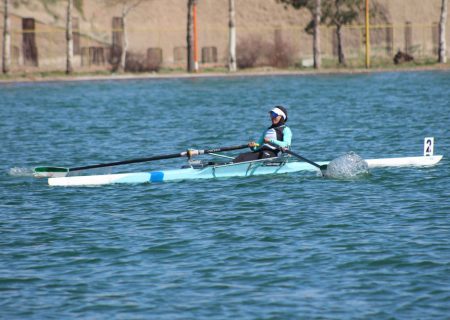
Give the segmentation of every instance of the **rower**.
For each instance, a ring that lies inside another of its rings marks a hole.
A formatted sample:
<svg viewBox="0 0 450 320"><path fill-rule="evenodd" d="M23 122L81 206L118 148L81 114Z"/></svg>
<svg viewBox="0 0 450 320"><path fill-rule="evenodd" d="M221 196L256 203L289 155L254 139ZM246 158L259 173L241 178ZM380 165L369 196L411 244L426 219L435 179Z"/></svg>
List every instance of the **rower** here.
<svg viewBox="0 0 450 320"><path fill-rule="evenodd" d="M287 110L282 106L276 106L269 112L272 124L269 128L265 130L257 142L253 141L249 142L248 145L252 151L251 152L243 153L236 157L233 161L235 163L260 159L276 157L280 151L276 146L289 149L291 145L292 133L289 127L284 124L288 121Z"/></svg>

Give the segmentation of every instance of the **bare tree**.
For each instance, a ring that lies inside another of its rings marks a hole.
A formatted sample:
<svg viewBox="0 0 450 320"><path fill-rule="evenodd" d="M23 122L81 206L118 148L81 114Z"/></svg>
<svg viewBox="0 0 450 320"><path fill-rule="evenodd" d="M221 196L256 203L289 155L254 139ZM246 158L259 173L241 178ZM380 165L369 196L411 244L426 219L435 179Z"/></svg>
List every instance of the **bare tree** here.
<svg viewBox="0 0 450 320"><path fill-rule="evenodd" d="M286 5L290 5L297 9L305 8L309 10L312 15L312 19L306 27L305 31L314 36L313 42L314 64L315 68L320 68L320 63L321 59L320 54L320 23L336 27L336 35L338 47L338 56L339 64L346 64L343 46L342 27L353 23L358 20L359 15L362 11L363 0L275 0L278 2L284 3ZM381 6L374 5L371 13L372 17L385 15Z"/></svg>
<svg viewBox="0 0 450 320"><path fill-rule="evenodd" d="M360 14L364 12L365 2L364 0L324 0L322 15L322 22L327 25L336 27L336 33L338 57L338 63L345 66L346 62L344 51L344 46L342 32L342 28L346 25L350 25L355 22L360 18ZM370 12L370 16L373 18L378 18L386 21L386 9L376 1L372 1Z"/></svg>
<svg viewBox="0 0 450 320"><path fill-rule="evenodd" d="M194 72L195 70L194 56L193 35L193 9L197 2L197 0L188 0L187 7L188 12L187 19L187 68L188 72Z"/></svg>
<svg viewBox="0 0 450 320"><path fill-rule="evenodd" d="M350 24L357 20L361 11L363 0L332 0L330 1L325 1L324 8L324 12L323 21L330 26L336 26L336 32L338 55L338 63L345 66L346 62L343 48L342 31L342 27L346 25Z"/></svg>
<svg viewBox="0 0 450 320"><path fill-rule="evenodd" d="M446 51L446 24L447 18L448 4L448 0L442 0L441 11L439 27L439 63L445 63L447 62Z"/></svg>
<svg viewBox="0 0 450 320"><path fill-rule="evenodd" d="M237 70L236 61L236 36L235 15L235 1L233 0L229 0L229 51L228 68L230 72L234 72Z"/></svg>
<svg viewBox="0 0 450 320"><path fill-rule="evenodd" d="M122 42L122 48L121 52L120 61L117 67L116 71L121 72L125 72L125 67L127 55L128 46L127 25L127 17L130 12L137 7L146 0L104 0L108 5L115 6L122 6L121 17L121 29L123 33Z"/></svg>
<svg viewBox="0 0 450 320"><path fill-rule="evenodd" d="M300 9L305 8L311 13L312 17L311 21L308 24L305 29L306 32L313 35L313 50L314 64L314 68L318 69L321 65L321 60L320 31L320 27L322 11L322 5L321 0L275 0L278 2L285 4L285 7L291 6L296 9Z"/></svg>
<svg viewBox="0 0 450 320"><path fill-rule="evenodd" d="M67 12L66 29L67 52L66 65L66 74L71 74L73 71L73 39L72 22L72 18L73 0L68 0Z"/></svg>
<svg viewBox="0 0 450 320"><path fill-rule="evenodd" d="M3 40L2 61L2 69L3 73L8 74L10 70L11 59L10 52L10 45L11 41L10 32L10 28L9 7L9 0L4 0L4 21Z"/></svg>

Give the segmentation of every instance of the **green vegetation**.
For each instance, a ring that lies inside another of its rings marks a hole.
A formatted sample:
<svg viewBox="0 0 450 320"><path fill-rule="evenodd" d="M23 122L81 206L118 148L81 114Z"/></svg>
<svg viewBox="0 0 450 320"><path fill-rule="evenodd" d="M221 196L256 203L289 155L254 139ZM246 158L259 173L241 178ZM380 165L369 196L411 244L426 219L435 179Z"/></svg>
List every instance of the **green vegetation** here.
<svg viewBox="0 0 450 320"><path fill-rule="evenodd" d="M75 7L80 13L84 14L83 7L84 3L83 0L74 0L74 5Z"/></svg>
<svg viewBox="0 0 450 320"><path fill-rule="evenodd" d="M35 72L20 72L8 74L0 74L0 80L33 80L57 78L61 79L64 78L71 78L66 75L65 71L39 71ZM99 76L107 76L111 75L111 72L106 70L98 70L100 71L82 72L77 72L72 74L71 77L77 77L94 76L92 77Z"/></svg>
<svg viewBox="0 0 450 320"><path fill-rule="evenodd" d="M61 1L67 2L67 0L40 0L44 5L46 8L47 10L48 5L54 5L58 3L59 2L63 2ZM80 12L82 13L83 12L83 8L84 0L74 0L73 3L74 3L74 7ZM20 0L23 2L29 2L26 0Z"/></svg>
<svg viewBox="0 0 450 320"><path fill-rule="evenodd" d="M67 2L67 0L39 0L43 5L47 13L52 16L55 20L59 20L61 17L54 11L50 8L58 3L65 2ZM28 6L33 2L30 0L13 0L12 3L13 7L16 8L20 7L21 5ZM83 16L84 14L83 8L84 4L84 0L74 0L74 6Z"/></svg>
<svg viewBox="0 0 450 320"><path fill-rule="evenodd" d="M235 75L244 74L275 74L280 72L303 73L301 72L314 73L318 73L322 72L329 73L353 72L390 71L415 70L446 69L450 69L450 64L439 64L436 59L426 58L419 58L414 61L405 63L396 66L391 59L372 57L372 68L368 70L364 68L364 59L349 59L346 67L339 65L337 58L332 59L324 57L321 72L311 68L307 68L298 66L287 68L261 67L239 70ZM176 76L188 74L184 68L179 67L175 68L161 68L159 72L124 73L119 75L107 70L76 72L69 76L63 71L20 72L8 74L0 74L0 81L36 81L67 80L81 78L112 77L110 78L133 76L139 77L154 76ZM224 67L209 67L200 70L197 74L229 74L228 69ZM191 73L193 77L197 73Z"/></svg>
<svg viewBox="0 0 450 320"><path fill-rule="evenodd" d="M56 21L60 18L58 14L51 9L51 6L55 4L59 0L40 0L44 6L45 9L47 13L53 17Z"/></svg>
<svg viewBox="0 0 450 320"><path fill-rule="evenodd" d="M389 69L387 70L418 68L430 66L434 66L439 67L437 60L429 57L421 57L415 58L415 61L407 62L397 65L394 64L392 59L384 57L371 57L371 67L374 69ZM342 70L365 69L365 62L364 57L359 57L361 58L348 59L346 66L339 65L338 60L336 59L324 58L322 61L323 65L321 66L325 69L338 69Z"/></svg>

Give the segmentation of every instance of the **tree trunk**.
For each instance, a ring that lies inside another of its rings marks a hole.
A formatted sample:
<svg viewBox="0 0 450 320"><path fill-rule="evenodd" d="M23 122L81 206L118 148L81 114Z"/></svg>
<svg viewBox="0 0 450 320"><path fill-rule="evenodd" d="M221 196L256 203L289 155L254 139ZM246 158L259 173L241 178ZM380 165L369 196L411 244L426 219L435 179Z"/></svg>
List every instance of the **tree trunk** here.
<svg viewBox="0 0 450 320"><path fill-rule="evenodd" d="M119 72L123 72L125 71L126 63L126 58L128 46L127 30L126 29L127 24L126 19L127 13L125 5L124 5L122 13L122 28L123 34L122 41L122 48L119 66L117 71Z"/></svg>
<svg viewBox="0 0 450 320"><path fill-rule="evenodd" d="M193 33L193 7L196 0L188 0L188 4L187 27L187 69L188 72L194 72L195 70L194 62Z"/></svg>
<svg viewBox="0 0 450 320"><path fill-rule="evenodd" d="M342 26L338 24L336 30L337 39L338 49L338 61L340 65L346 65L345 57L344 55L342 41Z"/></svg>
<svg viewBox="0 0 450 320"><path fill-rule="evenodd" d="M237 70L236 63L236 36L235 15L235 1L233 0L229 0L229 56L228 67L230 72L234 72Z"/></svg>
<svg viewBox="0 0 450 320"><path fill-rule="evenodd" d="M447 62L446 51L446 24L447 18L448 0L442 0L441 11L440 21L439 26L439 62L441 63L445 63Z"/></svg>
<svg viewBox="0 0 450 320"><path fill-rule="evenodd" d="M2 69L5 74L9 73L10 69L11 60L10 51L10 45L11 41L10 32L10 28L9 7L9 0L4 0L4 25L3 40L2 65Z"/></svg>
<svg viewBox="0 0 450 320"><path fill-rule="evenodd" d="M72 16L73 0L68 0L67 12L66 31L67 51L66 70L66 74L71 74L73 71L73 41L72 20Z"/></svg>
<svg viewBox="0 0 450 320"><path fill-rule="evenodd" d="M321 12L321 0L315 0L314 24L313 43L314 68L319 69L321 66L321 55L320 50L321 52L320 43L320 34Z"/></svg>

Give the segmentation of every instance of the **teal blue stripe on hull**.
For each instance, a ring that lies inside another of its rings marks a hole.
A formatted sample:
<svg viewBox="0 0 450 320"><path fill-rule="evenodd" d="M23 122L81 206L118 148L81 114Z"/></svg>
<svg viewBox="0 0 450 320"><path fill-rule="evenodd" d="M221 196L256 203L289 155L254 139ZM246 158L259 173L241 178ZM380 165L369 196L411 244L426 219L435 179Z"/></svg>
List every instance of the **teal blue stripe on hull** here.
<svg viewBox="0 0 450 320"><path fill-rule="evenodd" d="M150 182L162 182L164 179L164 172L159 171L157 172L151 172L150 175Z"/></svg>

